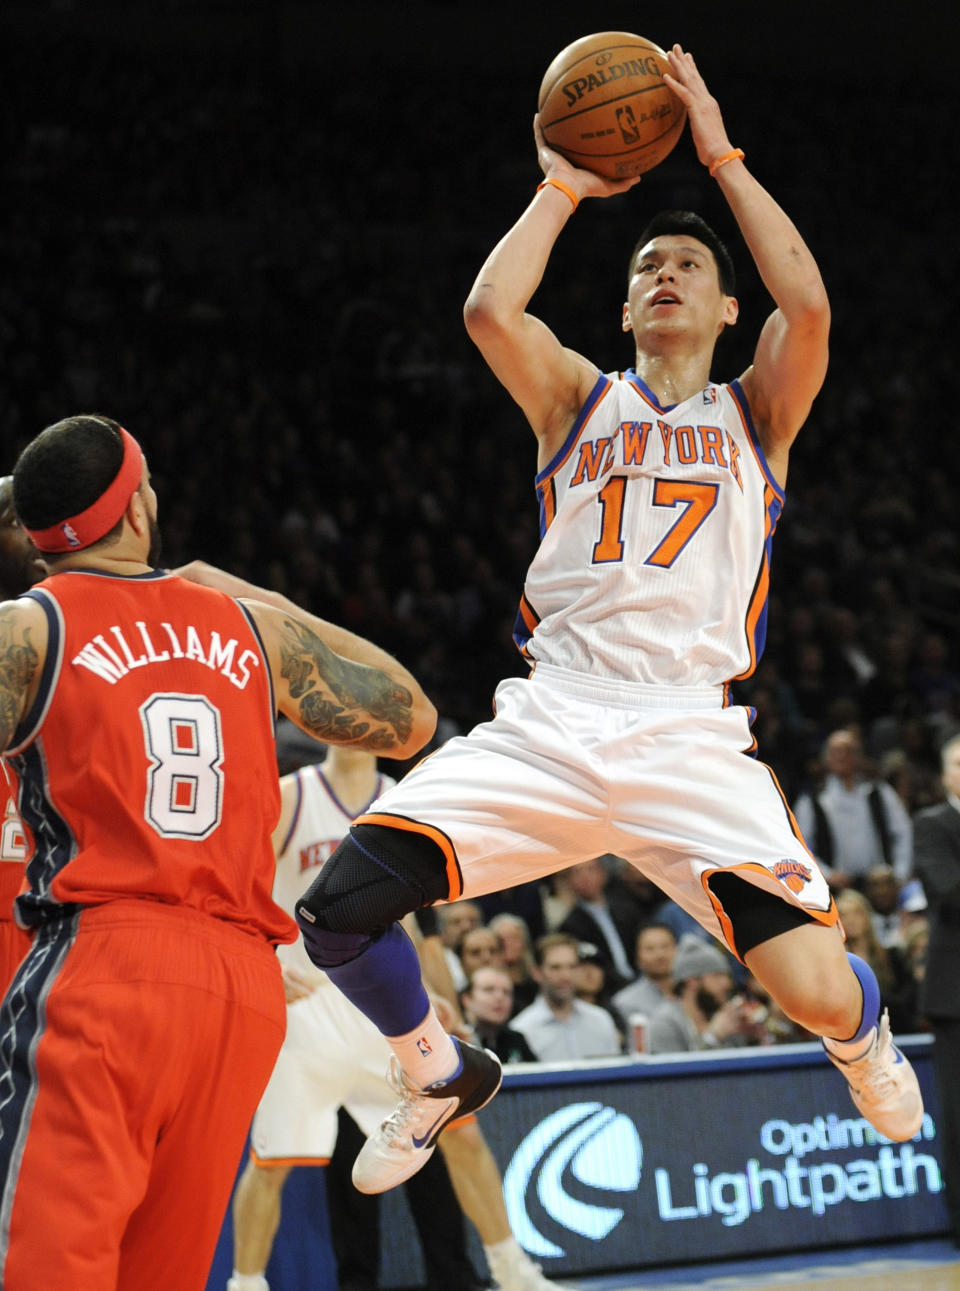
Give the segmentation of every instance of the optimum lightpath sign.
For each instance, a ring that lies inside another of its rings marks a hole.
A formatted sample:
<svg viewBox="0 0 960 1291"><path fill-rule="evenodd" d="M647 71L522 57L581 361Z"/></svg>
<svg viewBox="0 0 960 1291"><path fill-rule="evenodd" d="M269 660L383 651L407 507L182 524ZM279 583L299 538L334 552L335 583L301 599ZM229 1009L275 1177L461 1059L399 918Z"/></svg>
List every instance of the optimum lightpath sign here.
<svg viewBox="0 0 960 1291"><path fill-rule="evenodd" d="M801 1249L948 1231L937 1139L937 1110L927 1044L912 1054L928 1109L919 1135L904 1145L880 1137L850 1103L844 1082L815 1046L793 1046L792 1066L784 1053L769 1067L757 1053L666 1066L655 1063L512 1075L480 1121L501 1166L509 1218L519 1242L551 1272L583 1272L787 1249Z"/></svg>

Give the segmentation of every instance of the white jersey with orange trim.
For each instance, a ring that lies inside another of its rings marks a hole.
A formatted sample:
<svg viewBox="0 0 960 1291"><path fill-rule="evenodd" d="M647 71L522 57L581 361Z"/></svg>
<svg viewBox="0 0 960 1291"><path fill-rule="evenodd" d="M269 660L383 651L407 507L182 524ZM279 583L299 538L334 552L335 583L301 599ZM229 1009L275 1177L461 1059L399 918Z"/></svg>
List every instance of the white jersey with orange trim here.
<svg viewBox="0 0 960 1291"><path fill-rule="evenodd" d="M664 409L634 370L623 374L600 375L562 448L537 477L542 541L528 571L516 632L517 645L529 659L600 678L668 686L720 686L751 674L764 645L772 536L783 505L783 493L766 464L740 383L709 385L681 403Z"/></svg>
<svg viewBox="0 0 960 1291"><path fill-rule="evenodd" d="M288 830L279 846L272 898L286 912L291 913L319 870L345 835L356 814L350 811L342 804L323 772L322 765L304 766L294 773L296 784L295 806ZM329 979L311 963L304 948L301 934L294 943L277 947L280 960L319 982ZM370 802L396 782L389 777L378 773L375 789Z"/></svg>

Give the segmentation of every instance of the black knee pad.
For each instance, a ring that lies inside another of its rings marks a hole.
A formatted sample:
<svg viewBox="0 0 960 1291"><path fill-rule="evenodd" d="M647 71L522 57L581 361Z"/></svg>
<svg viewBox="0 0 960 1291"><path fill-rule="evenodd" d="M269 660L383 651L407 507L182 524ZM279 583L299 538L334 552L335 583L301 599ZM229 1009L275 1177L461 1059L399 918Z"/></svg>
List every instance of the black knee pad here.
<svg viewBox="0 0 960 1291"><path fill-rule="evenodd" d="M409 912L446 898L449 890L444 853L436 842L421 833L378 825L354 825L336 849L297 905L298 919L305 918L315 930L376 935Z"/></svg>

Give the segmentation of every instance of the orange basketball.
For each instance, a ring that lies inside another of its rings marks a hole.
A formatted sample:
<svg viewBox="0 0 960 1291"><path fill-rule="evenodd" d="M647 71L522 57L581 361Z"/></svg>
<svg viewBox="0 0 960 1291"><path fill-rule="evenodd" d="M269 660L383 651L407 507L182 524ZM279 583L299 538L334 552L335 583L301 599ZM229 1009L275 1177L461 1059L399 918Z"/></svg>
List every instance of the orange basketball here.
<svg viewBox="0 0 960 1291"><path fill-rule="evenodd" d="M654 43L639 36L621 32L605 32L582 37L562 50L549 66L541 84L538 101L540 121L547 144L574 165L611 179L628 178L648 171L664 159L678 141L687 116L684 105L663 80L663 72L668 69L666 53Z"/></svg>

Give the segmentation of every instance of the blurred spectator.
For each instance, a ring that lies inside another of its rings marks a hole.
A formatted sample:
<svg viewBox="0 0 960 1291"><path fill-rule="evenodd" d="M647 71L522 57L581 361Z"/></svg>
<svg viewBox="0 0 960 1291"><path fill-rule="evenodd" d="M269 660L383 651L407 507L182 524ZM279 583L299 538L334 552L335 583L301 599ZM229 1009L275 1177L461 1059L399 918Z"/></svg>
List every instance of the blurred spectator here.
<svg viewBox="0 0 960 1291"><path fill-rule="evenodd" d="M898 906L900 922L900 941L905 946L917 927L927 930L929 927L928 902L920 880L915 878L905 883L898 896Z"/></svg>
<svg viewBox="0 0 960 1291"><path fill-rule="evenodd" d="M523 1034L510 1026L509 1021L513 1008L513 987L508 973L500 967L489 966L478 968L471 976L467 987L461 996L464 1017L472 1029L475 1043L496 1053L503 1063L536 1061L536 1056Z"/></svg>
<svg viewBox="0 0 960 1291"><path fill-rule="evenodd" d="M926 966L919 993L920 1012L927 1018L934 1036L934 1070L941 1108L940 1136L947 1205L954 1242L960 1246L960 735L949 740L941 750L942 780L946 801L919 812L915 819L915 855L916 871L929 904L929 938Z"/></svg>
<svg viewBox="0 0 960 1291"><path fill-rule="evenodd" d="M547 929L554 932L574 907L577 899L570 882L570 868L549 875L544 885L544 910Z"/></svg>
<svg viewBox="0 0 960 1291"><path fill-rule="evenodd" d="M466 987L467 978L456 949L461 937L468 931L481 925L481 913L477 904L467 899L446 904L440 904L435 907L439 935L444 949L444 953L455 991L460 992Z"/></svg>
<svg viewBox="0 0 960 1291"><path fill-rule="evenodd" d="M488 927L500 937L503 950L503 966L510 976L513 988L513 1013L518 1012L532 1003L538 992L537 983L532 974L533 958L530 933L527 923L517 915L503 913L494 916Z"/></svg>
<svg viewBox="0 0 960 1291"><path fill-rule="evenodd" d="M883 946L900 945L902 940L901 935L901 913L899 903L901 886L889 865L880 865L871 869L864 879L863 892L872 907L872 918L875 932L879 941Z"/></svg>
<svg viewBox="0 0 960 1291"><path fill-rule="evenodd" d="M630 955L635 942L636 928L632 906L607 897L608 873L605 857L596 857L569 868L567 872L568 883L576 899L575 904L559 925L558 930L597 947L603 959L609 985L614 991L632 980L635 974Z"/></svg>
<svg viewBox="0 0 960 1291"><path fill-rule="evenodd" d="M673 970L675 998L659 1006L650 1020L647 1035L647 1050L652 1053L672 1053L751 1044L756 1041L757 1027L753 1005L742 997L733 995L734 981L731 957L714 944L708 944L698 937L688 935L681 938L677 946Z"/></svg>
<svg viewBox="0 0 960 1291"><path fill-rule="evenodd" d="M930 937L929 923L925 922L912 925L904 935L904 956L918 986L918 1002L924 998L924 989L922 984L925 979ZM930 1019L921 1011L918 1015L918 1030L930 1030Z"/></svg>
<svg viewBox="0 0 960 1291"><path fill-rule="evenodd" d="M464 932L458 941L455 949L465 977L468 981L479 968L487 966L503 967L503 946L499 935L488 927L480 925Z"/></svg>
<svg viewBox="0 0 960 1291"><path fill-rule="evenodd" d="M533 1003L514 1017L513 1027L524 1034L539 1061L576 1061L589 1058L615 1056L621 1052L621 1042L612 1018L606 1010L578 999L576 995L579 948L577 938L558 932L545 935L534 944L534 975L539 983L540 993Z"/></svg>
<svg viewBox="0 0 960 1291"><path fill-rule="evenodd" d="M578 948L579 959L576 982L576 993L578 999L603 1009L610 1015L616 1027L622 1047L625 1040L627 1030L624 1017L612 1002L610 989L607 980L607 961L600 949L591 943L581 942Z"/></svg>
<svg viewBox="0 0 960 1291"><path fill-rule="evenodd" d="M482 895L475 900L480 907L485 921L490 927L497 916L507 914L520 918L524 924L530 939L536 939L547 931L544 909L543 884L539 881L533 881Z"/></svg>
<svg viewBox="0 0 960 1291"><path fill-rule="evenodd" d="M621 858L607 855L608 878L605 893L608 899L637 930L652 918L654 911L665 901L665 894L640 870Z"/></svg>
<svg viewBox="0 0 960 1291"><path fill-rule="evenodd" d="M837 894L836 903L846 936L846 949L862 957L873 969L878 979L883 1004L889 1009L891 1029L898 1034L913 1033L917 1027L918 1009L916 981L898 945L884 946L877 935L874 920L874 909L864 894L851 888Z"/></svg>
<svg viewBox="0 0 960 1291"><path fill-rule="evenodd" d="M634 981L613 995L613 1004L626 1019L634 1013L650 1017L660 1005L673 997L673 970L678 938L673 929L665 923L650 922L639 929L636 938L635 963L638 973Z"/></svg>
<svg viewBox="0 0 960 1291"><path fill-rule="evenodd" d="M821 790L801 795L794 808L797 822L808 844L818 859L832 887L837 891L852 884L861 886L870 870L882 862L890 866L899 882L905 882L912 872L912 831L909 817L894 790L884 782L872 779L865 772L862 744L857 733L851 730L835 730L828 738L824 747L825 781Z"/></svg>

